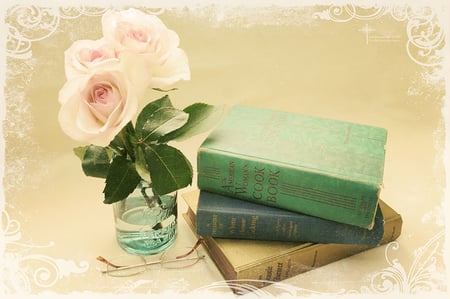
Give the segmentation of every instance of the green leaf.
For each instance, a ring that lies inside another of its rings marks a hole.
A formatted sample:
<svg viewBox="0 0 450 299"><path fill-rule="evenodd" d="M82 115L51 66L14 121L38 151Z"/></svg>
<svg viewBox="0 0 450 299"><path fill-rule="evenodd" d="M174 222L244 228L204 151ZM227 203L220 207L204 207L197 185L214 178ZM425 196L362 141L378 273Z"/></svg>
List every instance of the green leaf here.
<svg viewBox="0 0 450 299"><path fill-rule="evenodd" d="M217 123L221 117L223 113L223 106L216 106L210 105L203 103L195 103L182 110L190 115L187 123L182 127L160 138L159 142L164 143L173 140L181 141L206 131L213 127Z"/></svg>
<svg viewBox="0 0 450 299"><path fill-rule="evenodd" d="M106 178L110 167L111 156L108 153L106 148L94 145L90 145L85 147L85 148L82 160L82 168L85 174L85 175L95 177L102 178Z"/></svg>
<svg viewBox="0 0 450 299"><path fill-rule="evenodd" d="M177 149L165 144L152 144L144 148L145 157L148 165L150 166L150 175L152 183L152 186L158 194L163 195L187 186L191 184L193 175L192 166L185 156Z"/></svg>
<svg viewBox="0 0 450 299"><path fill-rule="evenodd" d="M138 128L137 135L143 142L149 142L158 140L161 137L181 127L187 123L189 116L188 114L180 110L170 107L163 107L154 112L148 120L144 124L142 128Z"/></svg>
<svg viewBox="0 0 450 299"><path fill-rule="evenodd" d="M77 147L73 149L75 155L82 161L85 153L88 147L89 146L79 146L81 147Z"/></svg>
<svg viewBox="0 0 450 299"><path fill-rule="evenodd" d="M148 165L146 159L145 161L145 156L143 147L138 145L135 149L136 158L135 163L135 167L141 178L147 182L151 182L150 173L148 169Z"/></svg>
<svg viewBox="0 0 450 299"><path fill-rule="evenodd" d="M153 90L161 92L168 92L176 90L178 90L178 88L165 89L157 88L152 88Z"/></svg>
<svg viewBox="0 0 450 299"><path fill-rule="evenodd" d="M136 137L135 130L131 121L115 136L115 138L110 142L109 146L116 151L119 155L124 156L128 155L134 159L134 155L133 148L136 143Z"/></svg>
<svg viewBox="0 0 450 299"><path fill-rule="evenodd" d="M85 175L93 177L105 178L108 172L112 155L112 153L107 148L93 145L83 146L74 148L73 150L76 156L81 160L82 164L82 168Z"/></svg>
<svg viewBox="0 0 450 299"><path fill-rule="evenodd" d="M152 116L155 112L161 108L167 107L171 107L174 108L170 100L169 96L165 95L165 96L152 102L151 102L145 106L139 114L136 121L136 130L139 131Z"/></svg>
<svg viewBox="0 0 450 299"><path fill-rule="evenodd" d="M110 169L106 178L106 184L103 192L105 196L104 203L109 204L119 201L126 198L136 187L141 180L141 178L137 172L133 163L122 156L117 156L119 157L115 157L111 164Z"/></svg>

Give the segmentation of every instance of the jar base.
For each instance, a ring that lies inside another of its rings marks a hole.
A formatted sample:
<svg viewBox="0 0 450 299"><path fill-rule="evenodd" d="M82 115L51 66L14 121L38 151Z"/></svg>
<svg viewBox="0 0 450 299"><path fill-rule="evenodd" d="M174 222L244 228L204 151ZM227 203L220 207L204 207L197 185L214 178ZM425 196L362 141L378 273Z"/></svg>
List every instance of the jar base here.
<svg viewBox="0 0 450 299"><path fill-rule="evenodd" d="M172 229L169 234L161 234L145 232L121 232L117 231L116 234L118 243L121 248L128 253L136 255L154 255L163 252L173 244L176 238L176 229Z"/></svg>

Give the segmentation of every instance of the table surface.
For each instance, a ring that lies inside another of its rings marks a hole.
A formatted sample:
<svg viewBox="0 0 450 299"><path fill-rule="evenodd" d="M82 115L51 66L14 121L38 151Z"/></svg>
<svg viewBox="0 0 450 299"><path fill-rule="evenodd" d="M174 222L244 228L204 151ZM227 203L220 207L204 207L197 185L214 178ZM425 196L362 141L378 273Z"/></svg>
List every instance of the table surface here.
<svg viewBox="0 0 450 299"><path fill-rule="evenodd" d="M239 103L384 127L388 133L382 198L403 216L403 232L397 241L288 279L279 284L264 288L254 295L302 295L394 294L415 295L423 291L447 298L448 289L444 242L448 223L448 202L445 152L448 135L444 115L448 113L448 90L444 80L448 67L440 50L446 43L440 38L448 21L448 3L444 9L432 8L428 10L386 6L369 9L352 6L334 7L314 5L302 7L264 6L220 6L166 7L160 10L154 9L165 23L179 34L182 47L188 55L192 74L191 81L176 83L178 90L171 93L173 105L182 108L197 100L228 107ZM58 92L65 80L63 73L63 52L76 39L99 39L102 7L65 10L59 7L14 7L12 2L5 9L5 23L10 26L5 54L6 59L4 101L1 107L4 119L2 151L4 155L2 205L3 241L1 295L28 294L82 295L133 294L161 295L173 292L183 295L206 294L232 296L232 292L209 257L192 267L181 271L157 269L129 278L111 278L100 273L96 256L114 257L123 253L115 241L112 207L102 204L103 180L84 177L72 148L79 145L61 132L57 119L59 107ZM203 134L174 145L182 150L195 168L196 150L208 134ZM180 216L175 247L191 246L197 239ZM179 213L185 213L186 205L180 200ZM179 193L195 189L195 177L193 184Z"/></svg>

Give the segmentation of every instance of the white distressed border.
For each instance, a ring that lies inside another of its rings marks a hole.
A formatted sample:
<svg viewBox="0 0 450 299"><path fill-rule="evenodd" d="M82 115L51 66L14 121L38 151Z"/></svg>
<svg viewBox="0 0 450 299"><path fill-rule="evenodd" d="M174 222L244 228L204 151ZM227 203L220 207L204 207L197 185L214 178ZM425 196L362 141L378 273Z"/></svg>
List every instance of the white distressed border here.
<svg viewBox="0 0 450 299"><path fill-rule="evenodd" d="M281 7L299 6L321 4L328 4L330 1L302 1L301 4L290 1L248 1L244 4L237 0L227 1L214 1L151 1L151 4L158 7L167 8L182 6L190 6L195 7L212 4L220 6L224 9L232 9L236 7L269 7L274 4ZM449 47L447 42L444 49L445 52L442 71L445 78L446 86L446 98L442 113L445 121L446 131L446 137L444 155L443 159L447 168L449 165L450 157L449 148L450 144L449 131L449 119L450 115L449 102ZM435 1L431 4L427 1L397 1L396 4L403 4L419 6L421 5L433 5L438 13L438 18L442 23L440 24L445 32L445 36L449 37L449 17L448 4L443 1ZM6 232L0 236L0 251L4 252L4 244L13 240L17 241L18 233L20 238L20 223L16 223L14 219L9 219L8 214L3 214L2 217L10 227L15 224L19 226L19 230L14 231L13 238L11 240L11 231ZM428 249L437 242L441 242L443 252L447 252L448 244L442 245L443 236L445 232L443 231L438 233L435 237L422 247L416 250L420 253ZM61 5L51 1L18 1L8 1L8 7L19 4L42 6L50 6ZM50 258L50 263L53 267L59 263L67 265L61 268L65 268L69 263L73 269L68 272L73 272L84 271L86 264L75 265L70 261L63 261ZM0 92L0 98L4 98L3 90L5 79L5 70L6 66L4 52L0 58L0 81L2 85ZM0 154L1 164L0 177L4 178L4 157L3 128L0 126ZM127 1L127 6L144 6L149 4L149 1ZM388 5L389 1L385 4L381 1L352 1L357 5L361 5L369 3L380 5ZM94 6L105 7L111 7L111 1L96 0ZM5 105L3 99L0 103L0 120L5 120ZM447 173L446 178L447 187L445 193L445 199L449 198L450 193L449 189L450 183L449 175ZM0 210L4 211L5 201L4 194L0 192ZM0 42L6 44L6 32L1 32L0 37ZM7 7L1 7L0 13L0 17L4 19ZM349 5L348 1L332 1L337 5ZM205 295L203 291L192 292L192 297L195 298L199 295ZM77 1L81 5L93 5L92 1ZM83 296L97 298L97 294L83 293ZM116 8L121 8L126 6L118 3L113 3L112 6ZM49 257L41 256L33 256L33 258L45 260ZM392 261L386 256L386 260L392 263L393 268L399 265ZM448 199L443 203L447 212L449 207ZM449 217L447 215L446 222L447 231L450 226L449 221ZM166 295L171 296L175 294L160 294L158 297ZM447 266L447 276L450 277L450 271ZM49 293L49 298L58 295ZM387 272L392 271L392 267L386 269ZM408 40L414 44L414 40L410 38ZM314 291L307 293L314 296ZM290 294L298 295L298 293L287 292ZM448 256L445 263L449 265ZM410 52L407 54L414 59ZM70 5L76 5L76 3L71 2ZM6 6L2 1L1 6ZM285 286L289 289L293 286ZM74 294L74 296L78 296L82 294ZM220 294L214 294L216 298ZM150 298L146 294L144 298ZM4 261L2 258L2 265Z"/></svg>

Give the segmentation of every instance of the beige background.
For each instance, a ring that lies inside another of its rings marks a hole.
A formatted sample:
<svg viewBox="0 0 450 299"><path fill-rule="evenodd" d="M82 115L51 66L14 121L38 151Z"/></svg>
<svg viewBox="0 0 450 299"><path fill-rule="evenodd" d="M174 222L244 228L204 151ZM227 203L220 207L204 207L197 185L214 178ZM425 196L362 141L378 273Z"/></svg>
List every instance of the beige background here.
<svg viewBox="0 0 450 299"><path fill-rule="evenodd" d="M449 115L444 74L448 74L448 46L442 38L448 27L448 3L428 9L382 6L366 10L362 7L318 5L299 7L265 6L196 6L157 10L165 24L177 32L190 61L192 80L175 85L180 89L170 94L174 105L182 108L195 101L229 105L240 103L385 127L388 131L383 199L403 216L404 224L402 234L398 241L289 279L277 287L265 288L255 295L309 295L314 294L343 295L352 293L393 295L398 292L409 295L424 291L439 296L449 292L444 253L445 225L448 221L447 180L444 156L447 132L445 115ZM95 257L100 254L109 257L123 253L115 241L111 206L102 205L102 181L84 176L71 148L80 145L61 133L56 117L59 109L58 92L65 80L63 73L63 52L76 39L99 39L101 8L84 8L79 11L27 6L5 6L5 71L2 78L6 85L2 105L4 149L3 186L3 277L0 294L79 293L112 293L161 294L168 290L185 294L210 293L232 295L210 258L182 272L156 270L128 279L112 278L100 275ZM176 146L185 152L195 167L195 152L206 133ZM190 246L195 238L181 217L176 247ZM187 207L180 201L180 214Z"/></svg>

